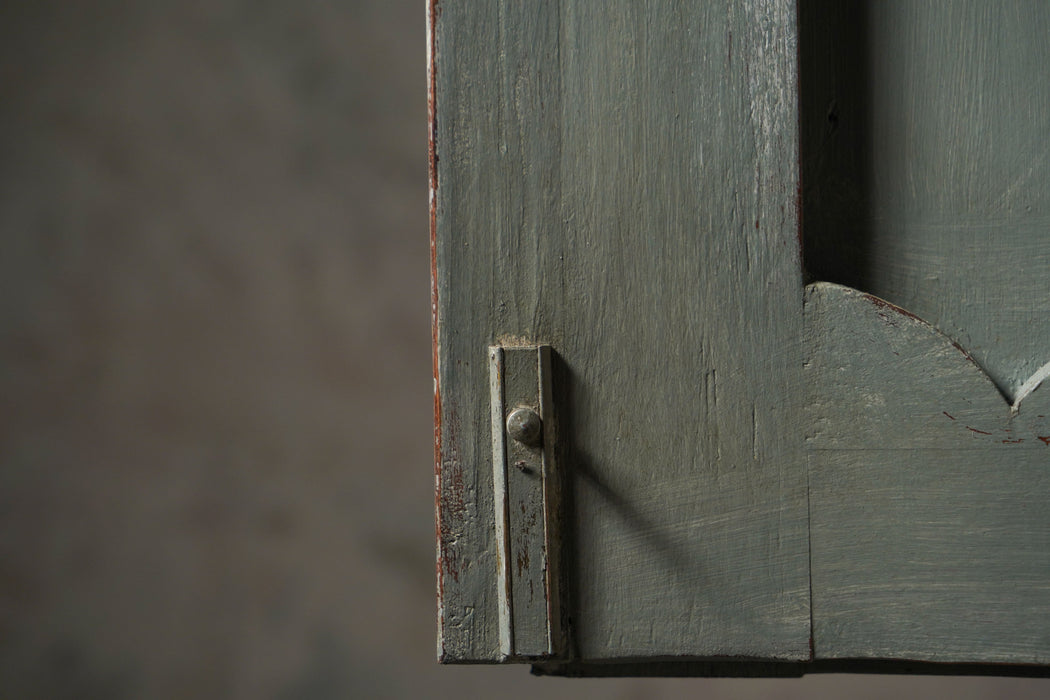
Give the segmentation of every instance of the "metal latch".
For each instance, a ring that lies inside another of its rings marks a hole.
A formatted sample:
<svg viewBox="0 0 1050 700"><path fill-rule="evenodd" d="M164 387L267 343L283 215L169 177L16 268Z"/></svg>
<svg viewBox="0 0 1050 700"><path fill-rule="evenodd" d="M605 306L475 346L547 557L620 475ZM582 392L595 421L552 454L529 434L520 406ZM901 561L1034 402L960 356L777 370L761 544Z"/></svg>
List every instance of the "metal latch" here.
<svg viewBox="0 0 1050 700"><path fill-rule="evenodd" d="M489 349L498 580L499 623L501 652L506 660L526 660L561 656L564 649L562 615L559 600L559 475L555 465L555 417L552 409L551 372L552 351L549 346L511 347L494 346Z"/></svg>

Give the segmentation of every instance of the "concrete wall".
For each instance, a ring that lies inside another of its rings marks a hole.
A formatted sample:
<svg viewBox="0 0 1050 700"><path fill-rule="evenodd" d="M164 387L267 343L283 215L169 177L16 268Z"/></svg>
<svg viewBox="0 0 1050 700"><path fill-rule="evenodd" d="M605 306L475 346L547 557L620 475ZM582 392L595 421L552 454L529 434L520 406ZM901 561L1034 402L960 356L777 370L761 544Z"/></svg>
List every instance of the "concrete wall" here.
<svg viewBox="0 0 1050 700"><path fill-rule="evenodd" d="M424 10L422 0L269 1L183 0L58 2L22 0L0 4L0 696L15 698L199 698L561 697L878 697L893 693L969 698L1042 696L1048 681L831 676L792 681L622 680L582 681L530 678L525 668L439 667L435 664L433 505L424 78Z"/></svg>

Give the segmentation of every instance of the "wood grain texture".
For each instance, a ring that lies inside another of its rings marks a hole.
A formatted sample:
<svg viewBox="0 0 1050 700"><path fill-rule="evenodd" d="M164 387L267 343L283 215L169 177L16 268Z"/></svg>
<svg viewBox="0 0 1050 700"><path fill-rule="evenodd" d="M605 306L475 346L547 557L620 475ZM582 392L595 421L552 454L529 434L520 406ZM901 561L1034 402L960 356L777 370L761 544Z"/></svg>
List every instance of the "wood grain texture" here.
<svg viewBox="0 0 1050 700"><path fill-rule="evenodd" d="M918 2L899 0L842 3L831 0L802 1L803 134L807 265L816 278L845 284L874 294L919 315L964 347L1011 399L1037 370L1050 361L1050 139L1050 4L1037 0Z"/></svg>
<svg viewBox="0 0 1050 700"><path fill-rule="evenodd" d="M447 662L500 660L494 531L492 470L486 361L487 346L496 343L507 328L524 328L534 338L550 335L551 311L538 309L543 262L553 254L540 245L545 233L541 226L553 221L558 192L556 153L560 119L557 50L559 21L556 4L530 5L508 2L443 2L437 8L431 38L435 52L436 147L433 162L437 172L434 188L438 384L441 392L438 479L439 515L439 658ZM523 320L531 315L541 324L533 330Z"/></svg>
<svg viewBox="0 0 1050 700"><path fill-rule="evenodd" d="M510 439L506 447L508 549L510 574L512 643L506 653L516 656L550 655L551 649L547 610L548 599L546 581L547 566L546 529L542 448L529 448ZM523 350L504 350L506 372L504 379L506 413L518 406L531 406L539 410L539 379L537 353ZM514 467L519 462L524 462L524 469ZM500 426L502 432L505 417Z"/></svg>
<svg viewBox="0 0 1050 700"><path fill-rule="evenodd" d="M806 445L810 451L811 519L814 646L816 658L922 659L941 662L1048 663L1050 647L1045 621L1050 610L1050 486L1045 475L1050 459L1050 389L1042 388L1050 356L1050 150L1045 135L1050 125L1050 4L1032 1L927 3L810 1L800 11L807 267L818 278L842 282L873 294L828 284L811 285L806 294Z"/></svg>
<svg viewBox="0 0 1050 700"><path fill-rule="evenodd" d="M798 413L781 398L801 394L801 283L798 245L795 5L782 0L703 3L613 1L442 3L433 37L437 53L436 243L439 380L441 391L439 489L441 658L446 661L499 660L486 347L504 341L552 344L559 357L554 386L560 427L559 460L570 474L568 603L578 658L596 660L676 656L805 659L809 657L809 596L805 474Z"/></svg>
<svg viewBox="0 0 1050 700"><path fill-rule="evenodd" d="M1045 506L1050 499L1050 391L1038 387L1013 409L974 362L929 324L875 297L844 287L823 283L809 286L805 301L808 446L809 450L814 650L817 659L846 658L911 659L960 663L1050 663L1050 510Z"/></svg>
<svg viewBox="0 0 1050 700"><path fill-rule="evenodd" d="M910 450L907 460L893 450L816 452L811 457L812 558L814 651L817 658L920 659L929 661L1046 664L1050 659L1050 634L1046 622L1050 613L1050 513L1045 505L1050 494L1047 454L1033 451L1012 452L1007 463L995 451L971 450Z"/></svg>

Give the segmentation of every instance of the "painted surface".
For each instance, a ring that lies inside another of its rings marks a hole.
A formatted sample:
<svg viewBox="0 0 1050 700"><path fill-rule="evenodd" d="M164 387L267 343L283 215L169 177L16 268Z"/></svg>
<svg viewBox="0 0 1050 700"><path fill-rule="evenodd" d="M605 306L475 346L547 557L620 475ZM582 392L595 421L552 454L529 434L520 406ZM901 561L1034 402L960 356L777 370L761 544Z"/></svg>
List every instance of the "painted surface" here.
<svg viewBox="0 0 1050 700"><path fill-rule="evenodd" d="M497 545L496 556L501 656L533 659L560 655L565 647L560 616L560 537L563 527L559 497L561 476L554 459L557 442L551 392L551 353L549 347L494 347L489 349L490 395L492 418L492 460L494 487L494 529ZM509 431L509 417L518 410L530 411L535 420L536 430L522 439Z"/></svg>
<svg viewBox="0 0 1050 700"><path fill-rule="evenodd" d="M838 3L831 0L800 2L803 137L807 264L815 278L841 283L875 294L920 316L964 347L1011 401L1050 358L1050 139L1050 4L1038 0Z"/></svg>
<svg viewBox="0 0 1050 700"><path fill-rule="evenodd" d="M495 4L480 10L446 2L436 29L438 120L436 199L441 450L442 659L497 660L488 447L484 351L499 339L551 343L562 359L554 375L567 469L571 578L565 601L572 615L574 652L587 661L727 655L760 659L904 659L983 663L1048 663L1050 641L1041 624L1050 608L1050 519L1043 468L1050 456L1046 378L1050 301L1045 209L1050 178L1045 139L1050 111L1045 4L800 3L801 98L796 89L794 3L740 1L715 7L666 2ZM796 144L801 142L808 273L865 290L820 282L807 288L803 327Z"/></svg>
<svg viewBox="0 0 1050 700"><path fill-rule="evenodd" d="M872 294L827 284L812 285L806 294L806 443L810 456L814 648L817 658L865 657L1045 664L1050 662L1050 639L1044 623L1050 610L1050 488L1045 471L1050 462L1050 391L1041 385L1050 371L1050 152L1045 136L1050 127L1050 5L1039 2L802 3L800 15L806 263L812 276L852 285Z"/></svg>
<svg viewBox="0 0 1050 700"><path fill-rule="evenodd" d="M804 471L796 413L778 399L801 391L801 283L798 243L794 6L791 2L680 3L654 2L441 3L434 39L437 53L437 238L439 369L441 392L440 476L441 657L446 661L499 659L486 351L501 339L552 344L560 359L553 376L561 436L559 461L568 465L570 591L566 594L576 653L589 660L678 655L803 659L809 656L808 547Z"/></svg>
<svg viewBox="0 0 1050 700"><path fill-rule="evenodd" d="M809 287L806 298L807 447L809 451L814 647L816 658L890 658L961 662L1050 663L1050 635L1045 624L1050 609L1050 388L1038 387L1013 407L968 355L925 322L881 300L845 287L823 283Z"/></svg>

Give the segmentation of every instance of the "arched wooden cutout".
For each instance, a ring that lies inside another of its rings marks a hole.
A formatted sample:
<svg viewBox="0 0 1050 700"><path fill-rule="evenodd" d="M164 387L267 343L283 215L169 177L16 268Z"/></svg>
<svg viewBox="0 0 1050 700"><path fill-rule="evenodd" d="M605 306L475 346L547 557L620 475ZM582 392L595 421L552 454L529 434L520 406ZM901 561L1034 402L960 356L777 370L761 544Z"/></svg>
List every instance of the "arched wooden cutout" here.
<svg viewBox="0 0 1050 700"><path fill-rule="evenodd" d="M1047 450L1050 436L1050 390L1035 382L1018 403L1008 403L982 368L956 343L922 319L873 295L828 282L808 285L805 298L806 445L812 450L872 450L985 449L992 447Z"/></svg>

